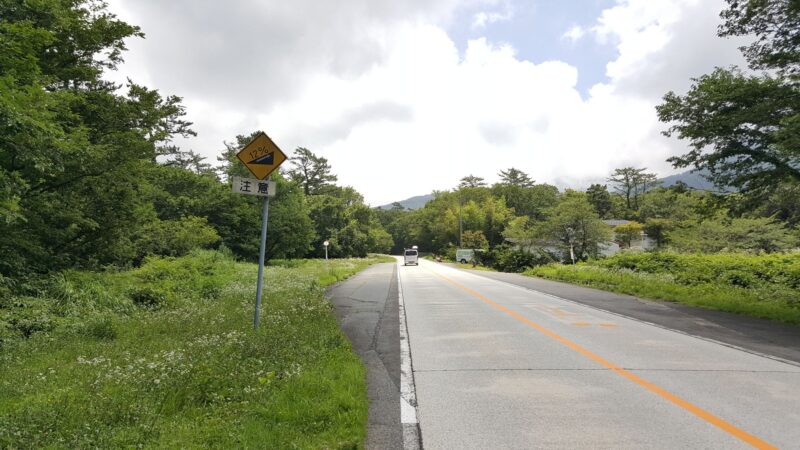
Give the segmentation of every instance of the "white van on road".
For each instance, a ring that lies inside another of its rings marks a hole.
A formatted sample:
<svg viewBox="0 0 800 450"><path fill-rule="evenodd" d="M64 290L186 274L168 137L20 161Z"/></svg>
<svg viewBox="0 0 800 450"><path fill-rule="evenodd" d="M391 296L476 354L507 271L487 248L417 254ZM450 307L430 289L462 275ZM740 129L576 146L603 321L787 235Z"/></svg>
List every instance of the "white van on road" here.
<svg viewBox="0 0 800 450"><path fill-rule="evenodd" d="M419 265L418 260L418 250L416 249L406 249L404 252L404 265L414 264L415 265Z"/></svg>

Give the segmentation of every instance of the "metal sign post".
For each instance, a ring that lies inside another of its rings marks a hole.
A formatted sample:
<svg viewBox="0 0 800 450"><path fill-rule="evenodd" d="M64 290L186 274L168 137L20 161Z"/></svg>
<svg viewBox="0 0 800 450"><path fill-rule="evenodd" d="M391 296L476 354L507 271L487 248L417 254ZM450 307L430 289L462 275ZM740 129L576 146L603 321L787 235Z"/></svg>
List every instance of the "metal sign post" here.
<svg viewBox="0 0 800 450"><path fill-rule="evenodd" d="M265 255L268 219L270 198L276 195L276 183L272 181L246 178L234 176L232 179L232 188L235 193L264 197L262 216L262 223L259 256L259 262L254 320L254 328L257 329L260 319L260 313L263 290L263 276L265 261Z"/></svg>
<svg viewBox="0 0 800 450"><path fill-rule="evenodd" d="M262 294L263 288L263 276L265 260L265 254L267 231L269 208L269 202L270 198L268 195L264 200L262 216L262 220L261 237L259 255L259 262L256 297L256 303L254 317L254 329L257 329L259 325Z"/></svg>
<svg viewBox="0 0 800 450"><path fill-rule="evenodd" d="M268 179L271 173L275 170L287 159L285 155L265 133L261 132L237 154L237 157L257 179L251 179L233 176L233 191L237 193L265 197L263 205L258 274L256 294L256 302L254 316L254 329L258 328L260 320L260 313L263 289L266 241L270 198L276 195L276 184Z"/></svg>

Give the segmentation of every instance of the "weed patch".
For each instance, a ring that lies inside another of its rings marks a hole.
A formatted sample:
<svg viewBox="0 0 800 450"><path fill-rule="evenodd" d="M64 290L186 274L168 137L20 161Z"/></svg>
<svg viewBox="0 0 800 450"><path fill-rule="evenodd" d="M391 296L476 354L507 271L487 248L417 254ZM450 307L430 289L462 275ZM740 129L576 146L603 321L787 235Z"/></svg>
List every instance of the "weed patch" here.
<svg viewBox="0 0 800 450"><path fill-rule="evenodd" d="M238 447L279 448L358 448L364 444L367 404L364 368L340 330L324 294L324 286L341 280L380 260L379 258L294 262L267 267L261 329L251 329L257 266L239 263L216 252L198 252L186 257L151 259L137 270L105 273L67 272L41 290L49 297L26 297L3 300L0 315L0 448Z"/></svg>
<svg viewBox="0 0 800 450"><path fill-rule="evenodd" d="M796 282L800 277L800 254L772 254L768 255L724 254L709 255L658 253L623 253L607 259L574 265L551 264L526 271L527 275L591 286L620 293L655 299L671 301L712 309L792 323L800 325L800 291Z"/></svg>

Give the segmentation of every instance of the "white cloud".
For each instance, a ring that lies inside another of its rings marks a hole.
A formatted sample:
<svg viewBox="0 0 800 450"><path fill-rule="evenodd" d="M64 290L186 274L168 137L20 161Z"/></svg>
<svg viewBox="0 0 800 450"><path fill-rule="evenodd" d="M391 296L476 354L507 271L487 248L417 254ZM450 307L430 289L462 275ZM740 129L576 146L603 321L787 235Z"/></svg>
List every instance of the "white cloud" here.
<svg viewBox="0 0 800 450"><path fill-rule="evenodd" d="M406 105L413 112L403 121L376 120L357 123L349 135L331 142L313 142L308 145L319 150L331 161L343 182L377 187L376 194L366 191L367 198L376 203L388 202L411 193L450 188L464 175L474 173L493 180L499 170L514 166L528 172L539 181L555 181L557 175L572 181L588 175L603 175L613 167L606 148L625 154L638 151L637 138L649 128L609 115L608 110L618 111L626 116L641 117L651 107L636 101L620 100L598 88L589 102L584 101L576 89L577 69L562 62L552 61L536 64L519 60L510 46L493 46L484 39L469 41L463 60L447 35L436 27L410 27L403 31L398 47L386 63L356 80L328 77L319 80L298 99L260 120L286 132L275 138L294 146L299 144L317 124L324 123L339 110L354 110L383 96L383 101Z"/></svg>
<svg viewBox="0 0 800 450"><path fill-rule="evenodd" d="M573 42L575 42L582 38L586 34L586 30L582 27L578 25L574 25L568 29L562 36L563 39L567 39Z"/></svg>
<svg viewBox="0 0 800 450"><path fill-rule="evenodd" d="M572 39L590 29L596 38L616 46L619 56L606 67L610 82L594 85L584 99L576 88L578 69L558 60L535 63L520 59L511 45L496 45L484 39L471 40L462 56L443 28L458 6L453 0L403 2L354 0L331 6L310 0L254 2L253 8L245 8L245 0L238 0L224 9L215 2L166 4L152 0L115 4L115 8L129 8L126 19L143 25L150 39L133 45L125 71L159 89L183 96L200 137L182 143L212 158L221 148L221 141L258 128L266 130L287 153L301 145L328 158L342 183L354 186L374 205L455 186L460 178L471 173L494 181L499 170L514 166L531 174L538 181L576 185L604 179L613 168L631 164L669 173L665 158L679 151L681 145L662 137L654 108L665 91L686 89L690 78L738 60L737 43L714 38L721 0L625 0L603 12L592 28L574 28L564 35ZM497 7L497 1L474 0L472 5ZM488 14L479 21L484 25L492 20Z"/></svg>
<svg viewBox="0 0 800 450"><path fill-rule="evenodd" d="M744 60L737 49L745 41L741 39L722 39L716 36L717 27L720 22L719 13L726 4L721 0L621 0L616 6L603 12L593 30L599 42L614 41L619 53L618 58L607 65L607 74L612 84L632 95L647 97L660 97L669 90L684 90L689 87L690 79L711 71L714 67L735 64L744 65Z"/></svg>
<svg viewBox="0 0 800 450"><path fill-rule="evenodd" d="M513 10L507 6L505 10L500 12L496 11L481 11L473 15L473 20L471 26L474 29L480 29L484 28L488 25L493 24L497 22L510 20L513 16Z"/></svg>

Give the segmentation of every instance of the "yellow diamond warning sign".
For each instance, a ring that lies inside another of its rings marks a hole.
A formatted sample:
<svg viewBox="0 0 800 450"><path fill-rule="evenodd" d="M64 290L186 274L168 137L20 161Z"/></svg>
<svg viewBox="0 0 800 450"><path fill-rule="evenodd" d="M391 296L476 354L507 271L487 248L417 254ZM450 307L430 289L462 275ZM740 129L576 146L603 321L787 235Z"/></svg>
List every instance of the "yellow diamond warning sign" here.
<svg viewBox="0 0 800 450"><path fill-rule="evenodd" d="M288 158L265 133L261 132L246 146L237 154L238 158L258 180L263 180L268 176Z"/></svg>

